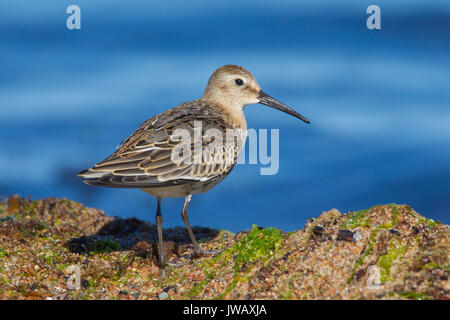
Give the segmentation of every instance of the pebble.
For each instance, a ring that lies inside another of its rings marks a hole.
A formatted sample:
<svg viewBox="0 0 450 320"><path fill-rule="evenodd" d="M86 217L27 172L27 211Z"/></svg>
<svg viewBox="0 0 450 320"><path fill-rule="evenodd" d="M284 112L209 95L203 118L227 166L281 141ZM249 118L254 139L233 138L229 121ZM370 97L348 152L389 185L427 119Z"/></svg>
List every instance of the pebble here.
<svg viewBox="0 0 450 320"><path fill-rule="evenodd" d="M13 217L15 216L7 216L3 217L0 217L0 222L3 222L11 220L11 221L15 221L17 220Z"/></svg>
<svg viewBox="0 0 450 320"><path fill-rule="evenodd" d="M316 235L322 235L324 231L324 228L320 226L317 226L313 228L313 234Z"/></svg>
<svg viewBox="0 0 450 320"><path fill-rule="evenodd" d="M167 299L169 298L169 294L166 292L161 292L158 296L159 299L164 300L162 299Z"/></svg>
<svg viewBox="0 0 450 320"><path fill-rule="evenodd" d="M353 240L356 242L362 240L363 238L362 234L359 232L355 232L353 235Z"/></svg>
<svg viewBox="0 0 450 320"><path fill-rule="evenodd" d="M352 242L353 241L354 233L351 231L347 229L342 229L338 231L337 239L340 240L348 241Z"/></svg>

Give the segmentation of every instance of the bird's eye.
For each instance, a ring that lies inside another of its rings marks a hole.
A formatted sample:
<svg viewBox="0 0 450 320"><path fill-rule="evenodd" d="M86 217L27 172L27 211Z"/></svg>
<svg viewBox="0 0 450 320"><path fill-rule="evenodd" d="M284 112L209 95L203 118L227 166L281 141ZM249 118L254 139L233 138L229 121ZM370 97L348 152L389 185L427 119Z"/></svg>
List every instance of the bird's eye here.
<svg viewBox="0 0 450 320"><path fill-rule="evenodd" d="M244 82L243 81L242 79L236 79L235 82L236 85L241 86L242 86Z"/></svg>

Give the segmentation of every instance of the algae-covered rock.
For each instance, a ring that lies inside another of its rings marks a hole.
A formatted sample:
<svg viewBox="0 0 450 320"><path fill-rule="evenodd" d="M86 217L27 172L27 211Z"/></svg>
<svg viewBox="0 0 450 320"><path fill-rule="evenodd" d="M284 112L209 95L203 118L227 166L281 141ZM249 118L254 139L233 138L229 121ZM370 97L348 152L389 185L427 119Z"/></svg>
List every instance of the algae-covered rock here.
<svg viewBox="0 0 450 320"><path fill-rule="evenodd" d="M450 299L449 272L450 227L422 216L406 205L383 205L357 212L342 214L335 209L323 213L317 218L308 220L305 227L295 232L285 233L275 228L259 228L254 226L251 230L234 234L227 231L195 227L194 232L204 248L223 251L215 256L191 258L192 250L188 234L183 227L164 229L166 255L186 264L179 267L166 267L162 273L157 263L156 228L153 224L133 218L128 219L112 218L100 211L69 200L52 198L32 201L14 195L0 203L0 299L162 299L226 299Z"/></svg>

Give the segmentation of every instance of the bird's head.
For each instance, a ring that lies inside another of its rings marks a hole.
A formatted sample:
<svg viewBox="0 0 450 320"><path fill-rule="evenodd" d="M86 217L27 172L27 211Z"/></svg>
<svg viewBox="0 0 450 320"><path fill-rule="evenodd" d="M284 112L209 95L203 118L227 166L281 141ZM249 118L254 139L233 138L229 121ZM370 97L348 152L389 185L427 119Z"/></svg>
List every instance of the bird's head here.
<svg viewBox="0 0 450 320"><path fill-rule="evenodd" d="M241 110L245 105L260 103L282 111L309 123L309 120L299 114L294 110L262 91L256 80L250 72L241 66L233 65L225 65L214 71L209 80L206 88L201 100L234 111Z"/></svg>

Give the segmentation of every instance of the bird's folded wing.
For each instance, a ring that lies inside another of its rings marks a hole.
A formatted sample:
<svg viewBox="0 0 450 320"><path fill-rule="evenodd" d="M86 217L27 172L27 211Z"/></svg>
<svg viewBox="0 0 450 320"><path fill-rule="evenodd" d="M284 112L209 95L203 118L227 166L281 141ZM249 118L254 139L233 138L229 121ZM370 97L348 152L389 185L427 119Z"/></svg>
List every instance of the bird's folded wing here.
<svg viewBox="0 0 450 320"><path fill-rule="evenodd" d="M226 139L225 131L230 125L218 112L200 101L194 101L179 106L162 113L146 121L129 137L121 143L116 151L110 156L90 169L80 172L79 176L84 177L87 184L117 187L140 188L159 187L182 184L194 181L205 181L230 171L233 167L238 157L242 141L238 137L231 139Z"/></svg>

